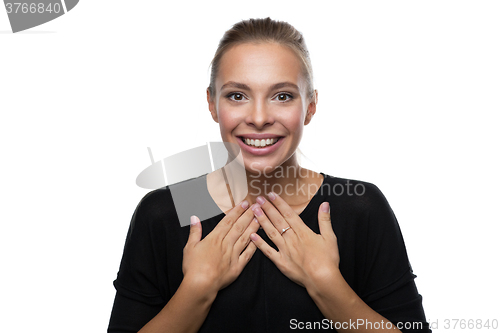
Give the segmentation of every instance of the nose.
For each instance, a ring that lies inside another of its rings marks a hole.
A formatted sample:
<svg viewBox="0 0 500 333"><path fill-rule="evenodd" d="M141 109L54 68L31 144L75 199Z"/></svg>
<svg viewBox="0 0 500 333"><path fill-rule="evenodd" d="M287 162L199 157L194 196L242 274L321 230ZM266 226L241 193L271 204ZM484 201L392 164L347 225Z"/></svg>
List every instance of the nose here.
<svg viewBox="0 0 500 333"><path fill-rule="evenodd" d="M272 113L271 107L264 101L260 100L255 100L250 107L249 114L247 117L247 123L254 126L258 129L261 129L265 127L274 123L274 117Z"/></svg>

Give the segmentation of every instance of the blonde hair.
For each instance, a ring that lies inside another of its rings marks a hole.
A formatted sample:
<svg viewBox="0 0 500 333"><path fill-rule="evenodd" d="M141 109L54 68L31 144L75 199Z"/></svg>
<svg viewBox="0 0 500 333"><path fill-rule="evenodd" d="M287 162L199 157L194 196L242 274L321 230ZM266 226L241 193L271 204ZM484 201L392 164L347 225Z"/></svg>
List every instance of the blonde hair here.
<svg viewBox="0 0 500 333"><path fill-rule="evenodd" d="M273 42L290 48L297 56L301 61L303 65L304 76L307 84L307 97L312 99L314 95L313 78L313 74L311 62L306 44L302 34L291 25L286 22L272 20L268 17L264 19L254 19L244 20L234 25L231 29L227 30L220 41L214 57L211 63L211 67L210 84L208 88L211 97L215 96L215 80L217 76L222 56L232 47L244 43L252 43Z"/></svg>

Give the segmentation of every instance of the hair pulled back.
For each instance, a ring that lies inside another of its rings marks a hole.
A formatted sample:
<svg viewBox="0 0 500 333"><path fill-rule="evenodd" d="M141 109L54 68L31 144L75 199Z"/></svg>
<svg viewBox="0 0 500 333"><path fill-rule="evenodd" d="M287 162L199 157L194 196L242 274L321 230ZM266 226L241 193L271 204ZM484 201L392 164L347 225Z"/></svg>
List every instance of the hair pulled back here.
<svg viewBox="0 0 500 333"><path fill-rule="evenodd" d="M291 25L286 22L272 20L268 17L263 19L248 19L235 24L231 29L227 30L220 41L214 57L211 63L211 67L210 84L208 88L211 96L215 96L215 80L218 74L221 58L230 48L245 43L260 43L267 42L276 43L290 48L302 62L303 66L304 75L307 85L307 94L308 98L314 97L313 74L309 53L302 34Z"/></svg>

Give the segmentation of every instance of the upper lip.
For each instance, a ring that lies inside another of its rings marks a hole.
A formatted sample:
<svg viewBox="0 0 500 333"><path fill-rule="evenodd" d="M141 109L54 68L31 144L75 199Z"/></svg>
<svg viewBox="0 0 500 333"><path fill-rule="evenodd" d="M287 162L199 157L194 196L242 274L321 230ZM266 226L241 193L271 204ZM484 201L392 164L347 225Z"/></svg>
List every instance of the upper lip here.
<svg viewBox="0 0 500 333"><path fill-rule="evenodd" d="M238 137L240 137L252 139L267 139L278 138L282 137L282 136L274 134L268 134L262 133L264 134L260 134L254 133L256 134L246 134L238 135Z"/></svg>

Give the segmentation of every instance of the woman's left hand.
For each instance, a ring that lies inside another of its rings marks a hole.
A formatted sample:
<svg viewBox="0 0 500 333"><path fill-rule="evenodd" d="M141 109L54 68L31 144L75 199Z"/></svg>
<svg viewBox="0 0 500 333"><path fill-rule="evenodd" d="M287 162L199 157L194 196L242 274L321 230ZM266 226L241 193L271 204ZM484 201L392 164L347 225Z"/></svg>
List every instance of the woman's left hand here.
<svg viewBox="0 0 500 333"><path fill-rule="evenodd" d="M272 191L268 196L272 203L262 197L257 198L258 203L251 207L258 221L270 239L277 246L278 252L268 244L257 234L253 233L250 238L256 245L277 267L281 272L293 281L307 289L314 288L317 283L336 276L339 271L339 254L336 236L332 227L328 202L323 202L318 211L318 218L320 234L313 232L284 200Z"/></svg>

